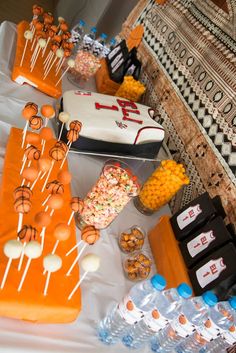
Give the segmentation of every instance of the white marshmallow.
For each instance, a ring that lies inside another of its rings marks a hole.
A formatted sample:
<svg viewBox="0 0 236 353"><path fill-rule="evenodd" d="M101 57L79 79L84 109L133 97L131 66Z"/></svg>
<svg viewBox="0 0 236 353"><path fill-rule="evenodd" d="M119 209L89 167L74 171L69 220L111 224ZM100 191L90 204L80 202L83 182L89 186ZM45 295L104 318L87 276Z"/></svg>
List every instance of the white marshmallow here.
<svg viewBox="0 0 236 353"><path fill-rule="evenodd" d="M70 114L69 114L65 112L61 112L59 115L59 117L58 117L61 122L63 123L67 123L68 122L70 118Z"/></svg>
<svg viewBox="0 0 236 353"><path fill-rule="evenodd" d="M8 240L4 245L4 246L3 250L5 255L9 258L16 259L20 257L22 252L23 247L23 243L22 245L21 241L13 240Z"/></svg>
<svg viewBox="0 0 236 353"><path fill-rule="evenodd" d="M97 271L100 266L100 257L95 254L86 254L81 261L81 265L84 271L87 272L93 272Z"/></svg>
<svg viewBox="0 0 236 353"><path fill-rule="evenodd" d="M43 266L45 270L51 273L54 272L58 271L62 266L62 259L58 255L52 254L48 254L50 255L45 256L43 260Z"/></svg>
<svg viewBox="0 0 236 353"><path fill-rule="evenodd" d="M42 252L42 248L40 243L36 241L31 241L27 243L24 250L24 253L27 257L31 259L35 259L41 256Z"/></svg>

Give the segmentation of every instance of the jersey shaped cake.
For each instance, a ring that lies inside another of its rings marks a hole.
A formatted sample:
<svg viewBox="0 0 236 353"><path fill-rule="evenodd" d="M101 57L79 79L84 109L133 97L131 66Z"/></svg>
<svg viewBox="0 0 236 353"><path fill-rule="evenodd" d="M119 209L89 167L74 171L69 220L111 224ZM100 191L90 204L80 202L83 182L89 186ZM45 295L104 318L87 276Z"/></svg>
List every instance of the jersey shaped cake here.
<svg viewBox="0 0 236 353"><path fill-rule="evenodd" d="M62 139L67 142L66 134L69 129L69 123L73 120L79 120L82 124L82 128L80 133L80 137L76 142L72 144L72 148L86 152L92 152L100 154L108 154L137 157L145 159L155 159L163 141L164 137L164 128L153 119L154 111L149 107L129 101L123 98L106 95L90 92L75 90L77 91L68 91L64 93L61 105L61 110L70 114L70 120L67 125L63 130Z"/></svg>

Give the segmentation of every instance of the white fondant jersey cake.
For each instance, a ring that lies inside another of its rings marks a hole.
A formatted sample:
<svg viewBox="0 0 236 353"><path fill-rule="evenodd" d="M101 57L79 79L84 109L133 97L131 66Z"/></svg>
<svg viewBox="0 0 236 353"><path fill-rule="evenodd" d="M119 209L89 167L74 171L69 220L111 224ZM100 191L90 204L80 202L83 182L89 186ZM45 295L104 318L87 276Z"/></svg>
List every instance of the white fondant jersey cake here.
<svg viewBox="0 0 236 353"><path fill-rule="evenodd" d="M116 148L122 145L133 146L132 151L127 151L128 154L135 150L135 146L146 145L152 145L157 153L164 138L164 128L152 118L154 113L152 109L146 106L126 100L122 98L90 92L75 90L77 91L68 91L63 94L63 110L71 115L70 121L74 120L78 120L82 122L82 129L80 133L81 137L110 144L112 150L112 144L118 144ZM109 145L106 145L106 152L109 152ZM67 131L69 128L69 121L67 125Z"/></svg>

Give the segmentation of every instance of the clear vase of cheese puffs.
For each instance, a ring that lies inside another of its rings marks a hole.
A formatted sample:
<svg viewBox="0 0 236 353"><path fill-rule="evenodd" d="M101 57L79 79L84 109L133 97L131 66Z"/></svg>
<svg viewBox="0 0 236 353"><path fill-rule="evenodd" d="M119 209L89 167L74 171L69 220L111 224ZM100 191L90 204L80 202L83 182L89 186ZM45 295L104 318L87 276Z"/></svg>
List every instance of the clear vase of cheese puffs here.
<svg viewBox="0 0 236 353"><path fill-rule="evenodd" d="M123 262L123 268L126 276L129 280L134 281L138 281L142 280L147 279L151 271L152 262L148 255L145 252L141 251L133 254L134 255L127 256Z"/></svg>

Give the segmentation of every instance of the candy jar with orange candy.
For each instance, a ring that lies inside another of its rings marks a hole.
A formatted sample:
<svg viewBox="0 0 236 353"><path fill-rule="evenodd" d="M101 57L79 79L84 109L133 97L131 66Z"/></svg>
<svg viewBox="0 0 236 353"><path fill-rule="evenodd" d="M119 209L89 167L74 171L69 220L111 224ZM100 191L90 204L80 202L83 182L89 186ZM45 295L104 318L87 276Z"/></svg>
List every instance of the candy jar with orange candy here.
<svg viewBox="0 0 236 353"><path fill-rule="evenodd" d="M147 215L151 215L162 207L170 201L180 189L183 185L188 185L190 181L185 172L185 169L183 165L177 163L173 160L163 160L161 164L152 174L144 184L141 189L139 195L135 198L134 203L137 209L142 213Z"/></svg>

